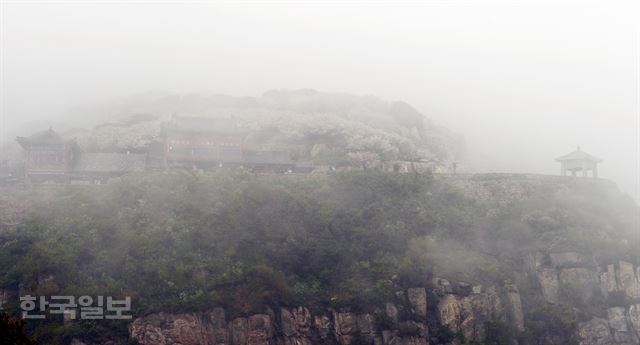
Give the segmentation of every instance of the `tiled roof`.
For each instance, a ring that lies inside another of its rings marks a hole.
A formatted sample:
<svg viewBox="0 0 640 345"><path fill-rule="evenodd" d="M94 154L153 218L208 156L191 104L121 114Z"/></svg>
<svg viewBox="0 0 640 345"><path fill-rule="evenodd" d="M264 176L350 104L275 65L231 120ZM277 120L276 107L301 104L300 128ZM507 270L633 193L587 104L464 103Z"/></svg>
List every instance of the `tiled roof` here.
<svg viewBox="0 0 640 345"><path fill-rule="evenodd" d="M575 160L588 160L596 162L602 162L602 159L598 158L587 153L578 148L578 149L566 155L556 158L556 161Z"/></svg>
<svg viewBox="0 0 640 345"><path fill-rule="evenodd" d="M83 153L78 156L74 168L74 172L86 172L109 173L121 173L141 171L145 171L146 161L146 154L140 154L106 153Z"/></svg>
<svg viewBox="0 0 640 345"><path fill-rule="evenodd" d="M29 137L17 137L17 141L23 146L29 146L33 144L49 144L47 145L56 144L60 144L69 143L72 141L63 139L58 133L54 131L50 128L49 130L38 132L34 134Z"/></svg>

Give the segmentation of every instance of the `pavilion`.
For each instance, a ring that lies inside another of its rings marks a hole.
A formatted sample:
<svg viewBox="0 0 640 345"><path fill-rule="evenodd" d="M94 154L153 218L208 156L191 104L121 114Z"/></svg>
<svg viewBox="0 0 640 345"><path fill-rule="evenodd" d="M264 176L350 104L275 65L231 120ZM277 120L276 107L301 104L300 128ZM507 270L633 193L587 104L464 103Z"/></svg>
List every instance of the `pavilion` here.
<svg viewBox="0 0 640 345"><path fill-rule="evenodd" d="M566 176L568 170L574 178L579 170L580 172L581 170L583 178L587 176L588 171L591 171L592 177L596 178L598 177L597 168L598 163L602 162L602 160L583 151L578 146L577 150L556 159L561 165L561 175Z"/></svg>

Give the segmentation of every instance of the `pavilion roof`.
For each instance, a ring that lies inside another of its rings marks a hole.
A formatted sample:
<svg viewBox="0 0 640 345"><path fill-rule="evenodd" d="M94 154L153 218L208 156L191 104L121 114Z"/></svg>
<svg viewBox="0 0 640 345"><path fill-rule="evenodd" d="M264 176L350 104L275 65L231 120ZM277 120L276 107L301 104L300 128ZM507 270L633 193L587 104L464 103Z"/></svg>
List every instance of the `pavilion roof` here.
<svg viewBox="0 0 640 345"><path fill-rule="evenodd" d="M67 140L63 138L56 132L50 127L49 130L38 132L28 137L17 137L18 143L24 147L28 147L32 145L49 145L64 144L68 144L73 142L73 140Z"/></svg>
<svg viewBox="0 0 640 345"><path fill-rule="evenodd" d="M583 151L578 146L577 150L563 156L556 158L556 161L578 160L586 160L596 162L602 162L602 159L596 157Z"/></svg>

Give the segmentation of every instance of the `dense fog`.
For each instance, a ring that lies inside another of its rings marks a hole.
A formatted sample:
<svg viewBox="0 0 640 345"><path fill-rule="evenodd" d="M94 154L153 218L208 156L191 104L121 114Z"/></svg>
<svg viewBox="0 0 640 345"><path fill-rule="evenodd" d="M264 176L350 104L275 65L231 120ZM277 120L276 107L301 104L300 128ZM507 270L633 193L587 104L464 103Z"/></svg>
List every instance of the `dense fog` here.
<svg viewBox="0 0 640 345"><path fill-rule="evenodd" d="M33 1L0 0L0 345L640 345L640 57L640 7L635 1L449 1L355 2L103 0Z"/></svg>
<svg viewBox="0 0 640 345"><path fill-rule="evenodd" d="M604 2L485 2L481 5L466 1L360 5L271 3L259 4L202 3L92 2L39 3L4 0L2 7L2 130L3 142L37 128L87 126L110 120L72 111L75 107L118 103L130 95L153 91L259 97L265 90L306 88L374 96L408 102L432 120L464 136L475 171L525 172L555 174L560 171L553 159L580 147L603 160L600 176L614 180L626 191L638 197L638 42L637 5L630 1L609 6Z"/></svg>

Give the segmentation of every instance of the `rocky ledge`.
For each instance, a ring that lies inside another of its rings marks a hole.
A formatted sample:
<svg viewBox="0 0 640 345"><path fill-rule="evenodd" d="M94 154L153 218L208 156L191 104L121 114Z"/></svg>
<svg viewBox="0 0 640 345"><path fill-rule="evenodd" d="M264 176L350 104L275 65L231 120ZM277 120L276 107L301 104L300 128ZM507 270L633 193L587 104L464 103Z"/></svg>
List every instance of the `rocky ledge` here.
<svg viewBox="0 0 640 345"><path fill-rule="evenodd" d="M567 294L571 294L572 299L592 303L599 300L604 306L603 310L599 311L601 315L592 315L590 320L578 322L575 333L575 338L579 345L635 345L640 344L640 266L635 267L632 263L621 261L606 265L597 265L594 261L574 252L552 254L536 253L529 256L527 265L529 274L536 278L540 292L544 301L550 304L558 304L567 298Z"/></svg>
<svg viewBox="0 0 640 345"><path fill-rule="evenodd" d="M443 341L453 344L461 343L462 339L480 342L486 339L489 321L499 321L510 324L519 332L524 331L523 314L517 286L508 283L499 287L473 286L463 282L453 284L445 279L435 278L430 288L418 287L396 292L396 301L389 302L370 313L358 313L328 309L311 312L307 307L281 308L277 310L267 309L264 313L229 319L222 308L215 308L208 312L178 314L158 313L135 319L130 328L130 337L142 345L209 345L218 344L241 345L261 345L360 344L419 345L436 344ZM449 331L443 333L443 327Z"/></svg>

